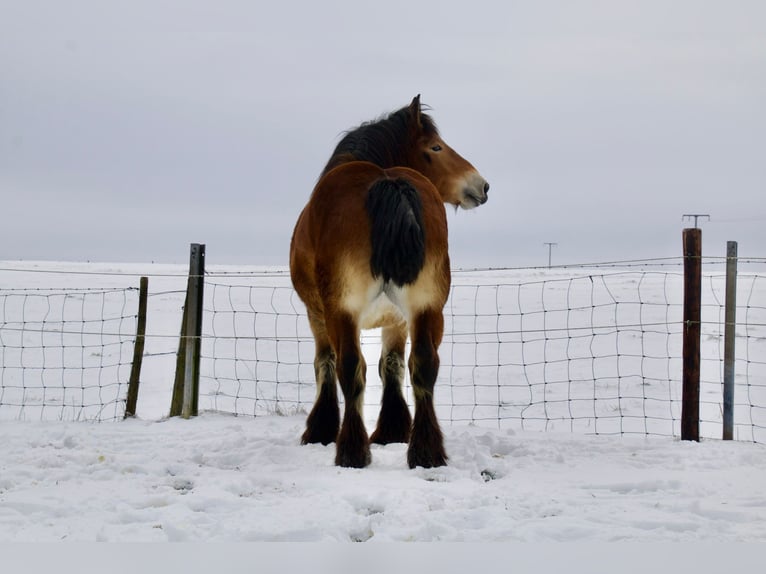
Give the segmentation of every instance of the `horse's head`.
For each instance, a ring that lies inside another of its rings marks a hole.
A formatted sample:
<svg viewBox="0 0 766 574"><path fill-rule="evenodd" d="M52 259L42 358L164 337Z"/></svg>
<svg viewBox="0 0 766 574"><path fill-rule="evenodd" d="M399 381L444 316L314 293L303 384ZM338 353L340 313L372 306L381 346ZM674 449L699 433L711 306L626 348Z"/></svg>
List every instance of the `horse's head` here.
<svg viewBox="0 0 766 574"><path fill-rule="evenodd" d="M429 179L439 191L444 202L465 209L472 209L485 203L488 198L489 184L470 163L444 142L430 117L421 111L420 96L418 95L412 101L408 109L413 129L413 145L410 151L410 165Z"/></svg>

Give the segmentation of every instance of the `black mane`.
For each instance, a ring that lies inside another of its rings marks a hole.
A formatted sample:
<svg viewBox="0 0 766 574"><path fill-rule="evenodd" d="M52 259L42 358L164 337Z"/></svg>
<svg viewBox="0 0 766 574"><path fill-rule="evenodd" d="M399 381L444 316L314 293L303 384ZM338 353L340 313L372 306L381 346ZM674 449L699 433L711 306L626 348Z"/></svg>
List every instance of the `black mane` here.
<svg viewBox="0 0 766 574"><path fill-rule="evenodd" d="M439 133L431 117L424 113L420 114L420 129L413 125L414 120L410 107L404 107L379 120L364 123L358 127L347 132L336 147L320 177L338 165L351 161L369 161L383 168L407 165L408 153L415 142L412 137L419 131L427 137Z"/></svg>

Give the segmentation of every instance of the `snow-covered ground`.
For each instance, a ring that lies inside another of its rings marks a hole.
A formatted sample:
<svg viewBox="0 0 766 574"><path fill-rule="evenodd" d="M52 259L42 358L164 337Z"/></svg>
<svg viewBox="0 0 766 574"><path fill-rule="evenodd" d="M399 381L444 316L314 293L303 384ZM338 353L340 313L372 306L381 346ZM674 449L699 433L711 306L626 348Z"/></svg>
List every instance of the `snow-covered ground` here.
<svg viewBox="0 0 766 574"><path fill-rule="evenodd" d="M361 471L334 467L332 447L298 445L305 419L304 413L250 417L208 411L190 421L166 419L185 282L182 268L41 264L37 271L28 264L3 263L3 267L18 269L0 276L0 288L138 285L137 274L150 274L150 315L138 420L102 423L40 420L33 408L20 420L3 416L0 426L0 541L395 541L662 541L766 541L766 448L763 444L709 440L690 444L671 437L609 436L557 431L573 428L566 422L545 433L490 422L487 427L456 421L444 425L449 464L445 469L407 469L404 444L373 448L373 465ZM754 374L760 377L760 338L750 349ZM376 345L370 342L365 349L369 364L375 364ZM212 390L205 400L225 400L226 396ZM58 351L46 359L54 371ZM368 425L377 414L367 407ZM35 351L26 351L25 361L32 362ZM367 403L375 405L374 387ZM541 347L550 356L555 347ZM83 362L91 359L79 350Z"/></svg>
<svg viewBox="0 0 766 574"><path fill-rule="evenodd" d="M441 469L407 469L404 444L373 448L373 465L361 471L334 467L332 446L299 446L304 416L248 418L209 413L192 420L132 421L117 424L0 422L0 541L477 541L766 541L766 453L760 444L711 441L695 444L674 439L599 437L572 434L498 431L456 425L445 429L450 465Z"/></svg>

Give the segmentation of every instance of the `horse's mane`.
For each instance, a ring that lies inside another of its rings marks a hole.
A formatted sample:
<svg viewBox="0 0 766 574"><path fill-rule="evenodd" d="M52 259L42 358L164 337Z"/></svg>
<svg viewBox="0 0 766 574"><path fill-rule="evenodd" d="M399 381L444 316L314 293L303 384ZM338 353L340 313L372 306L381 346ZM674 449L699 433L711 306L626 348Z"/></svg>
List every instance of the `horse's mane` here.
<svg viewBox="0 0 766 574"><path fill-rule="evenodd" d="M332 154L320 177L338 165L351 161L369 161L383 168L407 165L409 152L420 135L431 136L438 134L438 129L430 116L424 113L420 113L420 126L413 126L415 120L408 105L380 119L362 124L358 127L345 133Z"/></svg>

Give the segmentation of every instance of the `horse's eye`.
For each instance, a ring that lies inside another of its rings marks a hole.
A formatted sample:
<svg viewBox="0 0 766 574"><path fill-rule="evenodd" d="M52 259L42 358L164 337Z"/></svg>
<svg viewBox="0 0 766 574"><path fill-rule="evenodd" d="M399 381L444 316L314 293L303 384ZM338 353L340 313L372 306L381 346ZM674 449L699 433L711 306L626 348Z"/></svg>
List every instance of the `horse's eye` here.
<svg viewBox="0 0 766 574"><path fill-rule="evenodd" d="M442 147L438 144L431 147L431 150L435 152L438 152L442 150Z"/></svg>

